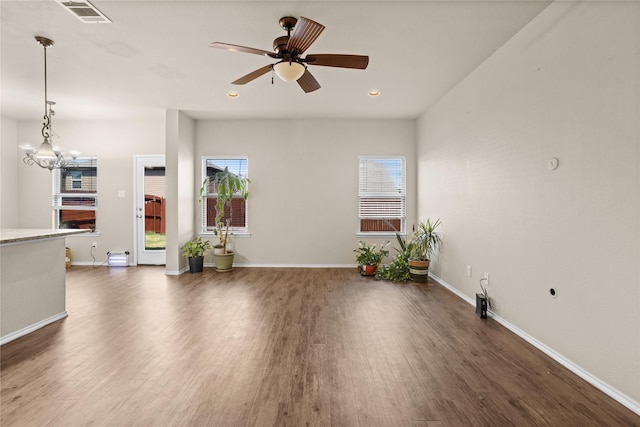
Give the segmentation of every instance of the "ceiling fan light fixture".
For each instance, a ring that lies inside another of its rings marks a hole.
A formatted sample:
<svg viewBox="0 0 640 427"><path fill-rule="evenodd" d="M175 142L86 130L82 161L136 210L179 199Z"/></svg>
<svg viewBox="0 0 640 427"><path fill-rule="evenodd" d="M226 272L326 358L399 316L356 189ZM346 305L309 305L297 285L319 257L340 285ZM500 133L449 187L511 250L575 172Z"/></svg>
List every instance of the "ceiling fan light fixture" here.
<svg viewBox="0 0 640 427"><path fill-rule="evenodd" d="M274 71L278 77L284 81L297 81L304 74L305 70L304 65L298 62L292 61L282 61L277 63L273 67Z"/></svg>

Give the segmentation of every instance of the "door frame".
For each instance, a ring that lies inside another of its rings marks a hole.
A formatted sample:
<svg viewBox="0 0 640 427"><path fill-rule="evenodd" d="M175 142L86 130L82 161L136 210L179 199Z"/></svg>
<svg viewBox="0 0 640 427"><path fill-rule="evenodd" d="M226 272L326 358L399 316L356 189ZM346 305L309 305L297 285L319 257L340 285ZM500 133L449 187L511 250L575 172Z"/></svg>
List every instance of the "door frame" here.
<svg viewBox="0 0 640 427"><path fill-rule="evenodd" d="M144 154L133 156L133 196L132 200L133 218L133 261L132 265L139 265L139 252L141 249L139 243L139 233L144 230L144 222L141 227L138 216L140 207L139 204L140 197L144 198L144 194L140 195L140 191L144 190L144 183L139 176L139 168L150 162L155 163L156 166L160 166L160 162L166 169L166 158L164 154ZM157 253L162 253L162 263L150 263L150 265L166 265L166 247L165 250ZM142 214L144 217L144 203L143 201Z"/></svg>

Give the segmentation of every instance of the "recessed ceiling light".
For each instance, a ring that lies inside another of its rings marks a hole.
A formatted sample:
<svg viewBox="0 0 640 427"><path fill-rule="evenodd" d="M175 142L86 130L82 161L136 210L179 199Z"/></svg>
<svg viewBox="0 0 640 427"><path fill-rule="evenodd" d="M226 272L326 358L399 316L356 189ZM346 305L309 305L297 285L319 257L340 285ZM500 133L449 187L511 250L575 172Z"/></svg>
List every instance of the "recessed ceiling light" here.
<svg viewBox="0 0 640 427"><path fill-rule="evenodd" d="M380 92L376 90L372 90L368 92L368 95L371 97L376 97L380 95Z"/></svg>
<svg viewBox="0 0 640 427"><path fill-rule="evenodd" d="M231 91L227 93L227 97L231 98L235 98L239 97L239 93L237 92Z"/></svg>

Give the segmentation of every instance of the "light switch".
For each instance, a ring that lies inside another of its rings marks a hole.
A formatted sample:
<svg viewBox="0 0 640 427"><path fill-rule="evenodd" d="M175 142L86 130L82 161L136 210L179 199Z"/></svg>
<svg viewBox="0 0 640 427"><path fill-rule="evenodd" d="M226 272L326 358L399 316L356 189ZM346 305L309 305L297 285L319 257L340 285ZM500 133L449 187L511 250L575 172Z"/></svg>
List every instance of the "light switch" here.
<svg viewBox="0 0 640 427"><path fill-rule="evenodd" d="M125 190L119 190L118 193L118 197L123 198L125 197Z"/></svg>

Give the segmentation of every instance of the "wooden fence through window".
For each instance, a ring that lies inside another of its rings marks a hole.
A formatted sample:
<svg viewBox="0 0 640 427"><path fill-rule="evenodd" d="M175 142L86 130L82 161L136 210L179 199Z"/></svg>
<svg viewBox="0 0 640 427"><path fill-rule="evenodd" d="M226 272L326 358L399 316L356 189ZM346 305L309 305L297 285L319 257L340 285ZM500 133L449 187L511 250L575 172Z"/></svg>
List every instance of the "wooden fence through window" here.
<svg viewBox="0 0 640 427"><path fill-rule="evenodd" d="M150 232L154 232L164 234L166 233L166 215L165 211L166 207L166 200L165 198L153 195L145 194L145 231Z"/></svg>

